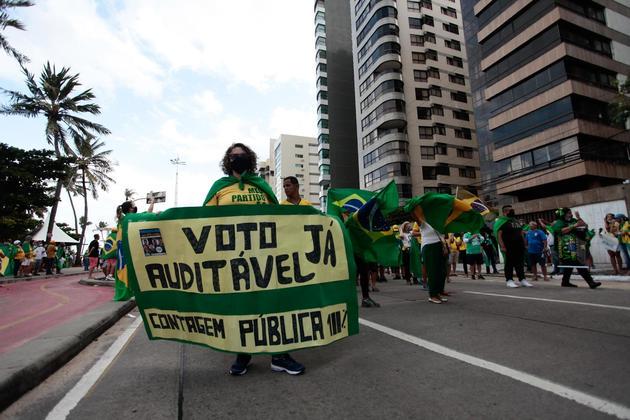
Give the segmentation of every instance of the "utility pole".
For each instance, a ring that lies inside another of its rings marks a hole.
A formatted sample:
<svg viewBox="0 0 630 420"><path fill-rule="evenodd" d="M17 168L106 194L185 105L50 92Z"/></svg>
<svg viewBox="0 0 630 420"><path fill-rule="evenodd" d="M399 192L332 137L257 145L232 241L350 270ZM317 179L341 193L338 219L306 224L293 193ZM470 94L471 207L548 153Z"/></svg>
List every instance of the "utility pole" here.
<svg viewBox="0 0 630 420"><path fill-rule="evenodd" d="M186 162L182 161L179 157L174 158L176 159L170 159L171 164L175 165L176 167L176 180L175 184L174 203L174 207L177 207L178 191L178 170L180 165L186 165Z"/></svg>

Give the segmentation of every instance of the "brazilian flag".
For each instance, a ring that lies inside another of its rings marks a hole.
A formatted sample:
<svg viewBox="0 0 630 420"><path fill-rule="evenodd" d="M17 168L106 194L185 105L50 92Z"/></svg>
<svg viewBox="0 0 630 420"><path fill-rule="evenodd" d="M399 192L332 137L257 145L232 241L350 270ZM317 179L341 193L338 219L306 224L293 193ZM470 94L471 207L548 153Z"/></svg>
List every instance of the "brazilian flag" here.
<svg viewBox="0 0 630 420"><path fill-rule="evenodd" d="M326 213L338 217L343 220L342 214L346 214L349 215L354 213L358 210L370 199L376 195L376 193L371 191L347 188L333 188L328 191L327 198L327 206Z"/></svg>
<svg viewBox="0 0 630 420"><path fill-rule="evenodd" d="M125 259L122 246L122 230L119 224L116 234L116 247L117 263L115 273L115 294L113 300L116 301L126 301L134 297L128 284L127 265Z"/></svg>
<svg viewBox="0 0 630 420"><path fill-rule="evenodd" d="M347 219L345 224L350 236L355 254L367 262L377 263L384 266L397 266L400 252L397 239L392 228L386 220L386 216L398 208L399 199L396 184L392 181L379 192L374 195L359 208Z"/></svg>
<svg viewBox="0 0 630 420"><path fill-rule="evenodd" d="M7 244L0 244L0 249L4 255L4 257L0 257L0 276L5 276L13 274L13 266L14 246Z"/></svg>
<svg viewBox="0 0 630 420"><path fill-rule="evenodd" d="M484 206L480 206L475 200L465 200L459 199L452 195L432 192L428 192L420 196L410 199L405 206L405 211L412 214L415 220L421 221L425 221L437 231L442 234L448 233L469 232L478 232L484 225L484 220L482 214L488 209Z"/></svg>
<svg viewBox="0 0 630 420"><path fill-rule="evenodd" d="M112 229L112 230L107 237L104 243L103 248L104 252L101 258L104 259L117 259L117 239L116 241L117 233L117 229Z"/></svg>

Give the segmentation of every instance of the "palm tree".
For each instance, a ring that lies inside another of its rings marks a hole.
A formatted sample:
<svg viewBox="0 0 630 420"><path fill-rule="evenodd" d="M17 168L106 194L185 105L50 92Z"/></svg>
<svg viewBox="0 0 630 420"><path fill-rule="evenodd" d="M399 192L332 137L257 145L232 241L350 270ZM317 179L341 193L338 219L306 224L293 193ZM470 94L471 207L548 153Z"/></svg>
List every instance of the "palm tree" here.
<svg viewBox="0 0 630 420"><path fill-rule="evenodd" d="M101 125L87 120L78 116L86 113L94 115L100 114L100 107L92 101L95 97L90 88L81 92L76 92L80 85L78 80L79 74L69 75L70 69L65 67L58 72L54 66L47 62L37 83L34 77L23 65L22 70L26 78L26 83L29 93L25 94L15 91L4 90L10 97L11 105L0 107L0 114L15 115L30 117L45 116L47 121L45 131L46 138L49 144L53 145L58 158L64 154L69 155L73 154L70 146L67 141L69 135L87 137L95 133L105 135L111 133L108 129ZM50 213L50 222L47 234L50 238L56 217L57 208L61 193L62 180L58 178L55 193L55 200Z"/></svg>
<svg viewBox="0 0 630 420"><path fill-rule="evenodd" d="M83 220L88 220L88 192L90 192L93 198L98 199L98 190L107 191L109 187L109 183L116 182L109 175L113 170L114 163L110 159L111 150L101 150L105 144L92 136L82 137L75 133L74 138L75 150L72 151L76 160L75 169L75 182L78 184L80 193L84 199L84 211ZM87 225L82 225L81 237L78 251L80 256Z"/></svg>
<svg viewBox="0 0 630 420"><path fill-rule="evenodd" d="M19 20L10 18L8 11L9 8L24 7L29 7L33 5L32 1L22 0L0 0L0 31L3 31L7 28L11 28L21 30L25 30L24 25ZM2 32L0 32L0 47L8 54L13 56L21 65L29 61L28 57L22 54L10 45Z"/></svg>
<svg viewBox="0 0 630 420"><path fill-rule="evenodd" d="M133 189L127 188L125 188L124 193L125 197L125 201L130 201L136 193Z"/></svg>

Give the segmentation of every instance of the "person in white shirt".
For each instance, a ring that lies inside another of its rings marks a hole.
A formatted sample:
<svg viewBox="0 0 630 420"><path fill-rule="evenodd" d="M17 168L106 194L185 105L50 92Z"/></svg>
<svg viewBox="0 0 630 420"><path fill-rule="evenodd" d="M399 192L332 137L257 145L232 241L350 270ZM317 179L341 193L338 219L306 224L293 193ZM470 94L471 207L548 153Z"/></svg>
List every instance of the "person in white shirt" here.
<svg viewBox="0 0 630 420"><path fill-rule="evenodd" d="M429 302L439 304L448 301L447 294L444 289L447 273L447 262L448 250L440 234L432 227L427 222L423 221L420 225L420 231L422 238L422 248L421 246L422 259L427 272L429 291Z"/></svg>
<svg viewBox="0 0 630 420"><path fill-rule="evenodd" d="M34 270L33 274L35 275L39 275L39 271L41 270L42 266L43 258L44 258L46 254L46 250L44 247L42 242L39 242L37 246L34 250L35 259L34 264Z"/></svg>

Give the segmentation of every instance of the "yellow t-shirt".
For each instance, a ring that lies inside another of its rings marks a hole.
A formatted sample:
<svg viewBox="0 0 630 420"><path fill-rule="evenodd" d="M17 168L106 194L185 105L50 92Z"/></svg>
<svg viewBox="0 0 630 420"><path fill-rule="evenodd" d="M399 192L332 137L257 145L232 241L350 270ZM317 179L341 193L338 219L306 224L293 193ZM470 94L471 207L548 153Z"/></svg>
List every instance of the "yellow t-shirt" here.
<svg viewBox="0 0 630 420"><path fill-rule="evenodd" d="M292 203L287 200L284 200L279 204L284 205L293 205L308 206L312 206L312 203L309 201L303 198L301 198L300 202L297 204Z"/></svg>
<svg viewBox="0 0 630 420"><path fill-rule="evenodd" d="M244 184L244 189L240 190L238 182L218 191L206 204L206 206L239 205L271 204L263 190L249 184Z"/></svg>

